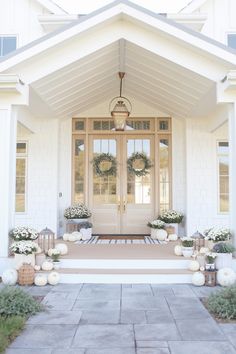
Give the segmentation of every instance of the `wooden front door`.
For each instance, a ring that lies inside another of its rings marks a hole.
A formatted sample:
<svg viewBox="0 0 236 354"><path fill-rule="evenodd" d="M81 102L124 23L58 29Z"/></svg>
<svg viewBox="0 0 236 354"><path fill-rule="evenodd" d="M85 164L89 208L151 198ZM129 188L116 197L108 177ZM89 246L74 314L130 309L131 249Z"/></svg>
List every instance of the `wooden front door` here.
<svg viewBox="0 0 236 354"><path fill-rule="evenodd" d="M154 217L154 211L155 207L154 200L155 193L154 176L155 169L151 167L149 175L138 177L127 170L127 159L135 152L143 152L154 162L154 137L152 134L143 136L123 133L124 134L100 135L91 135L89 143L89 157L90 161L96 156L102 153L107 153L111 154L116 158L117 164L117 172L116 176L97 176L91 163L89 169L89 204L92 210L94 228L93 232L99 234L146 234L149 230L145 224Z"/></svg>

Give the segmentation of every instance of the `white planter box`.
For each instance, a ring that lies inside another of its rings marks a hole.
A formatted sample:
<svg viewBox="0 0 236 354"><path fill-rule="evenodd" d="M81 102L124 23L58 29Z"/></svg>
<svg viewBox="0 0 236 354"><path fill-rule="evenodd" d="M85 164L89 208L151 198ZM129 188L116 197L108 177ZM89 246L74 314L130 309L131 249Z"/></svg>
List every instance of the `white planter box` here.
<svg viewBox="0 0 236 354"><path fill-rule="evenodd" d="M14 259L15 269L17 269L17 270L21 267L23 263L32 264L30 265L35 266L35 254L23 255L25 254L14 254Z"/></svg>
<svg viewBox="0 0 236 354"><path fill-rule="evenodd" d="M191 257L193 254L193 247L183 247L182 245L182 252L184 257Z"/></svg>
<svg viewBox="0 0 236 354"><path fill-rule="evenodd" d="M162 229L157 229L151 228L151 238L156 239L160 240L158 241L163 241L167 239L167 235L168 235L166 230Z"/></svg>
<svg viewBox="0 0 236 354"><path fill-rule="evenodd" d="M217 253L217 256L215 261L215 265L217 270L224 268L232 268L232 253Z"/></svg>
<svg viewBox="0 0 236 354"><path fill-rule="evenodd" d="M80 224L81 223L89 221L88 220L88 218L82 218L84 219L76 218L78 219L74 218L76 219L70 219L70 221L76 223Z"/></svg>

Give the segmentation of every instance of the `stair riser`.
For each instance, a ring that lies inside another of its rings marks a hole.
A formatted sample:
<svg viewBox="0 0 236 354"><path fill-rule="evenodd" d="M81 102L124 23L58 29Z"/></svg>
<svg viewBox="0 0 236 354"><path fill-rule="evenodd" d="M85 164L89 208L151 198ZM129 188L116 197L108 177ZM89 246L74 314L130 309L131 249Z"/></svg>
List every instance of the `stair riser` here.
<svg viewBox="0 0 236 354"><path fill-rule="evenodd" d="M60 283L68 283L72 284L81 283L96 283L119 284L162 284L181 284L185 283L187 284L191 282L192 275L186 274L159 274L155 275L151 274L120 274L60 274L61 276Z"/></svg>
<svg viewBox="0 0 236 354"><path fill-rule="evenodd" d="M187 269L189 264L190 260L181 259L179 260L131 260L119 259L115 260L87 259L62 259L61 262L61 267L64 268L97 269Z"/></svg>

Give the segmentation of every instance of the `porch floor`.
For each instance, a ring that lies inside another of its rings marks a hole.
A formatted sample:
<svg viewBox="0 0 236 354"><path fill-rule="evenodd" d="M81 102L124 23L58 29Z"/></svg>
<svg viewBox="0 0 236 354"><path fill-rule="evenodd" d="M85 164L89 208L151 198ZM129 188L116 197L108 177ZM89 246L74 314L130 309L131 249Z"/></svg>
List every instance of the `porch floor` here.
<svg viewBox="0 0 236 354"><path fill-rule="evenodd" d="M66 242L62 241L68 245L68 254L62 257L62 259L131 259L165 259L178 260L182 259L174 254L174 247L180 242L170 242L166 244L125 244L77 244L70 242ZM59 238L56 242L60 243L62 242Z"/></svg>

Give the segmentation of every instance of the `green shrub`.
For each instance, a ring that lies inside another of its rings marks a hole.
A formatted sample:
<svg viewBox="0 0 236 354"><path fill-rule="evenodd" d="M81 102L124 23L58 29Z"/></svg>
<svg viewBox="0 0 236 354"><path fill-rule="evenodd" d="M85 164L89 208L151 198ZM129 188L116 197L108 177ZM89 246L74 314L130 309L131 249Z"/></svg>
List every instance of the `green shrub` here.
<svg viewBox="0 0 236 354"><path fill-rule="evenodd" d="M0 316L4 317L13 316L29 316L35 314L41 310L42 310L42 305L39 304L32 296L28 294L23 290L19 288L5 287L0 292Z"/></svg>
<svg viewBox="0 0 236 354"><path fill-rule="evenodd" d="M21 331L24 327L26 321L25 317L17 316L12 316L7 318L3 317L0 317L0 353L2 353L10 343Z"/></svg>
<svg viewBox="0 0 236 354"><path fill-rule="evenodd" d="M219 318L226 319L236 319L236 286L233 286L226 288L219 291L210 295L207 302L207 306L210 312L211 312Z"/></svg>

